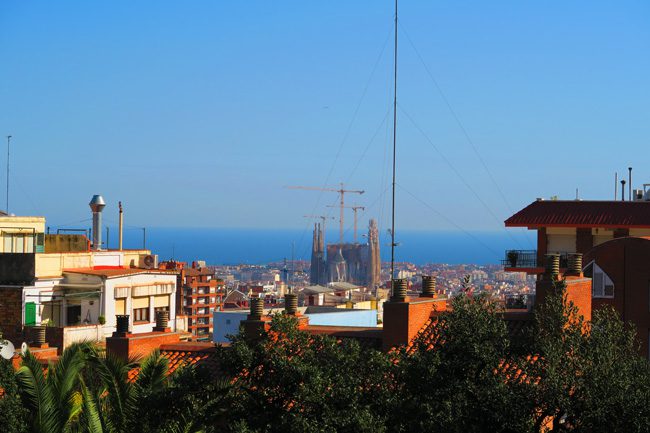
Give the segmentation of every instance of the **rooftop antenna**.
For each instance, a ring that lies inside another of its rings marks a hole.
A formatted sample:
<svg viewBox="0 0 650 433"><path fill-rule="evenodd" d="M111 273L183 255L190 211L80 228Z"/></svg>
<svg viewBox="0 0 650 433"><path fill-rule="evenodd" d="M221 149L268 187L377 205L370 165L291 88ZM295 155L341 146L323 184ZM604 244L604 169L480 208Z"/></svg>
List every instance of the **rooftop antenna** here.
<svg viewBox="0 0 650 433"><path fill-rule="evenodd" d="M295 272L295 260L294 256L295 250L295 242L292 241L292 246L291 265L291 275L289 279L291 283L292 281L293 283ZM289 287L290 289L290 293L293 293L293 287L292 283Z"/></svg>
<svg viewBox="0 0 650 433"><path fill-rule="evenodd" d="M391 209L392 213L391 224L391 273L390 277L391 283L391 292L393 291L394 267L395 262L394 258L395 238L395 197L396 175L396 135L397 119L396 115L397 101L397 86L398 46L398 0L395 0L394 31L394 89L393 112L393 149L392 172L392 204Z"/></svg>
<svg viewBox="0 0 650 433"><path fill-rule="evenodd" d="M9 214L9 165L10 147L10 143L12 136L8 134L7 139L7 153L6 174L6 212L8 216Z"/></svg>
<svg viewBox="0 0 650 433"><path fill-rule="evenodd" d="M633 200L632 193L632 167L628 167L629 176L628 181L629 194L628 195L628 200Z"/></svg>
<svg viewBox="0 0 650 433"><path fill-rule="evenodd" d="M618 175L616 171L615 173L614 190L614 201L618 200L617 199L618 183Z"/></svg>

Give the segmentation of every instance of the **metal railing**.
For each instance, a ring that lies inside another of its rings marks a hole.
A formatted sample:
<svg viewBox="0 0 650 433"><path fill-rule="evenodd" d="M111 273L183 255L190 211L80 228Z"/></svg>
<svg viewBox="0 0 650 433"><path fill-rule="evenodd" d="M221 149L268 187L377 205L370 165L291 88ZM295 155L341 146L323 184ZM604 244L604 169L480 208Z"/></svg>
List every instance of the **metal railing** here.
<svg viewBox="0 0 650 433"><path fill-rule="evenodd" d="M509 268L531 268L544 267L544 260L538 263L537 250L506 250L505 257L501 262L504 267ZM560 252L560 268L566 268L568 265L568 252Z"/></svg>

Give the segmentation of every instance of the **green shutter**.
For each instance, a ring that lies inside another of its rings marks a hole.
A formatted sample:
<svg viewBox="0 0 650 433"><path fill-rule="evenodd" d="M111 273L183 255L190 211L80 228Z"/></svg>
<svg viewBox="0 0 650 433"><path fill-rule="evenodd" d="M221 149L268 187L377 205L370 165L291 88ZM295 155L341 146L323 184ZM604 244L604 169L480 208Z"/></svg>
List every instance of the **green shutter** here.
<svg viewBox="0 0 650 433"><path fill-rule="evenodd" d="M36 324L36 306L34 302L27 302L25 305L25 325L28 326L32 326Z"/></svg>

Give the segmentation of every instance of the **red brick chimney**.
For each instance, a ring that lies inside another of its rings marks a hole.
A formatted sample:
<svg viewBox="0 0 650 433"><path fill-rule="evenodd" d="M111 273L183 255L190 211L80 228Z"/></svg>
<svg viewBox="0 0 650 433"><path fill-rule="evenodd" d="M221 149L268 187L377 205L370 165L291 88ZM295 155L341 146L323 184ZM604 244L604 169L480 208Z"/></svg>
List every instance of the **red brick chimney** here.
<svg viewBox="0 0 650 433"><path fill-rule="evenodd" d="M446 298L422 297L411 299L406 296L406 281L402 279L393 280L393 295L390 300L384 303L383 330L383 350L388 352L391 348L409 344L429 319L433 311L444 311L446 308Z"/></svg>
<svg viewBox="0 0 650 433"><path fill-rule="evenodd" d="M163 344L172 344L180 342L180 334L167 329L166 331L157 331L138 334L132 334L128 332L129 315L117 316L117 328L111 337L106 337L106 349L108 354L112 354L125 360L145 357L158 348Z"/></svg>
<svg viewBox="0 0 650 433"><path fill-rule="evenodd" d="M585 277L582 271L582 254L575 253L568 256L568 267L566 272L563 277L566 285L566 303L572 302L578 309L578 314L582 315L586 321L590 321L592 317L592 282L591 278ZM555 254L548 254L546 257L546 270L544 275L536 284L536 304L542 304L552 289L553 283L560 280L562 276L558 273L559 265L559 255Z"/></svg>
<svg viewBox="0 0 650 433"><path fill-rule="evenodd" d="M260 338L267 330L267 323L263 319L264 300L260 298L250 298L250 312L246 320L241 322L245 338L252 340Z"/></svg>

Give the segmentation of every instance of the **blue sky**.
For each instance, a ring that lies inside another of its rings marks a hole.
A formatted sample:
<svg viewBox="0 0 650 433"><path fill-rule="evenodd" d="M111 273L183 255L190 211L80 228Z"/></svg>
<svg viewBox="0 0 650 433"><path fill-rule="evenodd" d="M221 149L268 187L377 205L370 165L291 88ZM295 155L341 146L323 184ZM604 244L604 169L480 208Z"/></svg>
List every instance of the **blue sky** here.
<svg viewBox="0 0 650 433"><path fill-rule="evenodd" d="M299 228L307 225L304 214L337 212L324 206L336 202L336 194L289 190L284 185L336 185L342 181L367 193L349 201L369 207L363 218L377 217L384 229L388 224L389 186L392 1L164 1L62 2L4 0L0 5L0 134L12 136L11 212L44 215L53 226L89 218L89 197L101 192L108 202L108 219L116 219L118 199L124 201L128 223L137 226ZM577 187L583 199L610 199L613 194L613 174L634 165L635 184L650 182L648 151L650 133L650 2L402 1L401 8L398 132L398 227L412 229L501 230L503 219L538 197L574 198ZM4 139L0 144L0 203L4 203Z"/></svg>

